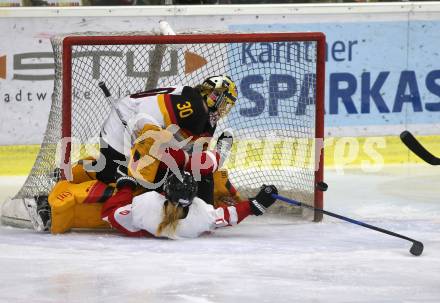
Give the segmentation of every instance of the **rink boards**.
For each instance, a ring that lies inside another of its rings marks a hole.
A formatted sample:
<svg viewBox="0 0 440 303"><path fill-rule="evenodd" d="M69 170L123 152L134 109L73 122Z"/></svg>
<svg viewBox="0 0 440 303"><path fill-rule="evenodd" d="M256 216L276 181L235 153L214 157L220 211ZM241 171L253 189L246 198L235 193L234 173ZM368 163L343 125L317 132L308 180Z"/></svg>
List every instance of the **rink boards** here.
<svg viewBox="0 0 440 303"><path fill-rule="evenodd" d="M335 138L331 137L325 139L325 161L324 163L326 168L336 167L337 168L367 166L371 165L384 164L422 163L422 160L408 151L397 136L390 136L388 137L353 137ZM17 175L27 175L33 165L39 149L39 145L12 145L10 146L0 146L0 175L14 176ZM440 135L432 135L430 136L417 136L422 144L435 155L440 155Z"/></svg>

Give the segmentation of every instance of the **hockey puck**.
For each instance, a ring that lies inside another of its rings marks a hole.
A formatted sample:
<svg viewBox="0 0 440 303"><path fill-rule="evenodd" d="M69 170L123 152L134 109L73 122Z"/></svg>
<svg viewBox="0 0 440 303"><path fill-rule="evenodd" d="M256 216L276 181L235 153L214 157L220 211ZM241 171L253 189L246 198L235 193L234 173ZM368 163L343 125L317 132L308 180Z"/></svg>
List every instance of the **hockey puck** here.
<svg viewBox="0 0 440 303"><path fill-rule="evenodd" d="M321 192L327 191L328 187L328 186L325 182L321 181L320 183L319 181L316 185L316 188L321 191L323 191Z"/></svg>

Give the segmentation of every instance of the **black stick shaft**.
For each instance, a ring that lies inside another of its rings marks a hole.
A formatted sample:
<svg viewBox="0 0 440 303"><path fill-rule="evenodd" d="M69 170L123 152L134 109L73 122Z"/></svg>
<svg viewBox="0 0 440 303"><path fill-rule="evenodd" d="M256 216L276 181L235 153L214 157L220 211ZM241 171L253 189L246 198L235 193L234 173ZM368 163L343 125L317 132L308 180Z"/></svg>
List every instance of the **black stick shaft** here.
<svg viewBox="0 0 440 303"><path fill-rule="evenodd" d="M111 95L110 91L107 89L109 88L107 88L105 83L101 81L101 82L98 83L98 85L101 89L103 92L105 96L106 97L110 97Z"/></svg>
<svg viewBox="0 0 440 303"><path fill-rule="evenodd" d="M400 234L378 227L356 220L322 209L313 207L313 206L287 198L283 196L272 194L272 197L290 204L311 209L320 212L329 216L333 217L361 226L383 233L396 237L407 240L414 243L414 245L420 247L423 251L423 244L418 241ZM420 253L415 255L420 255L422 251ZM410 252L415 254L412 251Z"/></svg>
<svg viewBox="0 0 440 303"><path fill-rule="evenodd" d="M98 83L99 88L100 87L111 106L115 109L117 115L124 126L125 127L127 127L127 122L124 120L122 115L120 111L116 106L115 103L115 99L114 101L112 97L111 99L111 94L105 83L105 82L102 81Z"/></svg>
<svg viewBox="0 0 440 303"><path fill-rule="evenodd" d="M403 131L400 135L400 137L402 141L408 148L409 149L420 158L429 164L434 165L440 165L440 158L436 157L427 150L409 131Z"/></svg>

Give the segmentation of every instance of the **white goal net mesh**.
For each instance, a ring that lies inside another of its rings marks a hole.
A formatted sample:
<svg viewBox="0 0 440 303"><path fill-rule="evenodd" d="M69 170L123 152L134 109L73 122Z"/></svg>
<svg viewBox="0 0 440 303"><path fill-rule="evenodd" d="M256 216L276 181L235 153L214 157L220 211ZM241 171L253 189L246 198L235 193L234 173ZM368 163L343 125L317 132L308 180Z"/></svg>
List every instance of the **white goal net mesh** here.
<svg viewBox="0 0 440 303"><path fill-rule="evenodd" d="M219 122L214 138L226 129L232 130L234 137L234 145L224 167L228 169L231 183L236 186L243 196L251 196L262 183L274 184L280 189L280 193L309 204L314 204L316 159L315 150L315 126L323 121L316 120L316 100L317 48L318 42L311 40L302 41L300 36L283 40L259 41L253 37L251 41L227 42L214 42L212 38L217 35L206 35L205 41L201 38L195 42L173 44L151 44L148 37L133 33L121 35L121 43L115 35L111 43L95 42L91 40L72 46L72 55L68 62L63 62L63 43L65 36L52 39L56 68L56 75L52 106L45 136L38 157L26 182L14 199L20 199L48 194L53 186L61 156L60 147L63 125L70 123L73 140L71 161L75 161L87 155L83 146L96 146L99 142L100 129L111 108L97 84L103 80L115 98L157 87L171 87L177 85L195 86L210 76L225 74L230 76L237 85L239 94L236 105L228 116ZM71 73L71 120L63 122L63 85L68 85L63 78L63 69L70 63ZM128 36L136 38L132 43L126 41Z"/></svg>

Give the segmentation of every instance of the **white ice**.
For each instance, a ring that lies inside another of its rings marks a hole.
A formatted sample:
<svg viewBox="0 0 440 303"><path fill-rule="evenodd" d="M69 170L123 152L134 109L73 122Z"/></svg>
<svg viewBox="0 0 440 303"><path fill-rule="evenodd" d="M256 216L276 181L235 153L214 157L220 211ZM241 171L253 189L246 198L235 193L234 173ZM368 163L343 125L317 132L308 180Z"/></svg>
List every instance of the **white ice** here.
<svg viewBox="0 0 440 303"><path fill-rule="evenodd" d="M388 168L377 173L353 171L341 175L331 171L325 174L330 187L325 196L325 208L402 234L424 242L425 250L422 256L414 257L409 252L410 242L327 217L322 223L311 223L288 218L260 217L251 219L236 227L224 229L198 239L180 241L126 238L115 233L91 232L74 232L56 236L4 226L0 226L0 302L247 302L440 302L440 168L421 165ZM1 201L7 195L13 194L24 178L0 178Z"/></svg>

